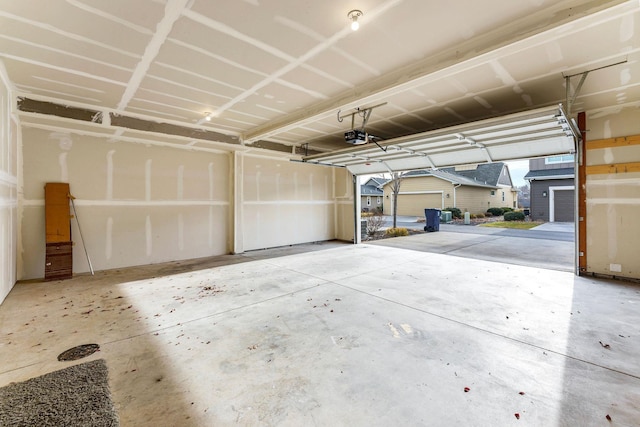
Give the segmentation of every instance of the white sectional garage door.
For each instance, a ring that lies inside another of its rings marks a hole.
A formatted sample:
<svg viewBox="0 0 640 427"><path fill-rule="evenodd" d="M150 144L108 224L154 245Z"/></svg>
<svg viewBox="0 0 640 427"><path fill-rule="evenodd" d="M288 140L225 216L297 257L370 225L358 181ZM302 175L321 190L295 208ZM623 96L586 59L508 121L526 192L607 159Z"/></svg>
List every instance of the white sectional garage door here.
<svg viewBox="0 0 640 427"><path fill-rule="evenodd" d="M579 135L574 125L565 115L562 106L558 105L500 117L393 139L376 144L372 143L324 154L320 154L304 157L304 161L348 168L353 175L372 174L421 169L435 169L448 166L520 159L575 152L576 142Z"/></svg>

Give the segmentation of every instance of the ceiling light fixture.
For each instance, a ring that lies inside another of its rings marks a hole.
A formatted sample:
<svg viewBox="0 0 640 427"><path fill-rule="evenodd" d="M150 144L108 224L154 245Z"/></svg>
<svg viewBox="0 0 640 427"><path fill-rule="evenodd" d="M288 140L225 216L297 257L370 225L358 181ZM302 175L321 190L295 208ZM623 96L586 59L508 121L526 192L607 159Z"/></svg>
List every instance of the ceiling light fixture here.
<svg viewBox="0 0 640 427"><path fill-rule="evenodd" d="M357 31L359 29L360 25L358 21L359 18L363 15L362 11L355 9L357 10L352 10L347 14L348 18L352 21L351 24L351 28L353 31Z"/></svg>
<svg viewBox="0 0 640 427"><path fill-rule="evenodd" d="M211 118L213 113L207 112L203 113L205 114L205 119L207 122L211 121Z"/></svg>

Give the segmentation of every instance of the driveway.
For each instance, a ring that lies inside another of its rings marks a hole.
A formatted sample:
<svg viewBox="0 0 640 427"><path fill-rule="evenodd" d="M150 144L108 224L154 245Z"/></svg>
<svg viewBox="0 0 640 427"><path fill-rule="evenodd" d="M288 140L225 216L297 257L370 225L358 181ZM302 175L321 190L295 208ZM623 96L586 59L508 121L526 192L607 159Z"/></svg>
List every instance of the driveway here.
<svg viewBox="0 0 640 427"><path fill-rule="evenodd" d="M440 231L409 236L365 242L369 244L451 255L467 258L494 261L502 263L538 267L549 269L573 272L575 263L575 242L574 223L553 223L546 224L527 230L505 229L453 224L440 224ZM417 223L415 217L398 217L398 226L422 230L425 223Z"/></svg>

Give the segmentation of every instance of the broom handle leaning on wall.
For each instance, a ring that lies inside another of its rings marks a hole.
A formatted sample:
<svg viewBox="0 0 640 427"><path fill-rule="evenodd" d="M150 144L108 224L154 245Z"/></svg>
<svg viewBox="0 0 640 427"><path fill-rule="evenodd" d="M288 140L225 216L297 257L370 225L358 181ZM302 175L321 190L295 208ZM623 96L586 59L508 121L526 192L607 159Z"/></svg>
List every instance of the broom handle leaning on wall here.
<svg viewBox="0 0 640 427"><path fill-rule="evenodd" d="M78 229L84 250L89 266L92 275L94 275L94 272L90 258L85 244L78 217L74 201L75 197L70 194L69 193L69 198L71 201L72 206Z"/></svg>

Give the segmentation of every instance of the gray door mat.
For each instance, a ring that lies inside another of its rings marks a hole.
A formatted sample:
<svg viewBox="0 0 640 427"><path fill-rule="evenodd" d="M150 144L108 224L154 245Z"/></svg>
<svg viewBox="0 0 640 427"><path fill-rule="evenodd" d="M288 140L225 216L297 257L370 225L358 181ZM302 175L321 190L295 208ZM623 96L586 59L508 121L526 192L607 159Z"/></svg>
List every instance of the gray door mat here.
<svg viewBox="0 0 640 427"><path fill-rule="evenodd" d="M112 400L108 384L108 371L105 360L99 359L52 372L23 382L10 384L0 389L0 426L51 426L116 427L120 425Z"/></svg>

